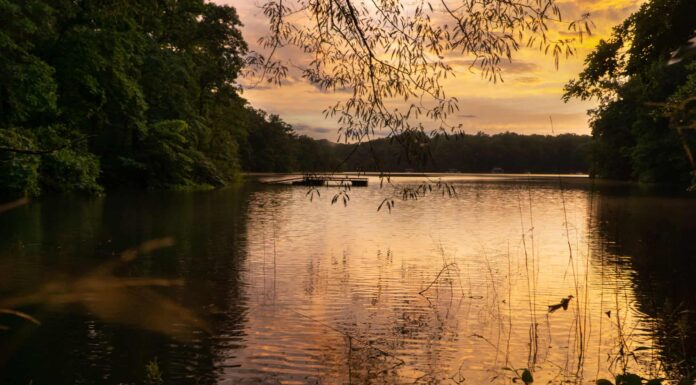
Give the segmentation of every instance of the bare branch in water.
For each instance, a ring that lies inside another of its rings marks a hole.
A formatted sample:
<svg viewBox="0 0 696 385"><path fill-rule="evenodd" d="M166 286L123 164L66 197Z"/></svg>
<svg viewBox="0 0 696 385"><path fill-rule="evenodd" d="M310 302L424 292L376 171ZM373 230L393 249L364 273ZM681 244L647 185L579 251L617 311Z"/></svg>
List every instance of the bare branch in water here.
<svg viewBox="0 0 696 385"><path fill-rule="evenodd" d="M78 277L51 280L34 292L0 300L0 314L16 315L39 325L39 321L28 314L13 310L25 306L78 304L83 306L91 313L104 320L134 325L160 333L171 334L175 337L189 338L170 328L174 320L209 332L208 324L191 310L153 290L156 287L169 287L184 286L184 281L177 279L118 277L115 269L135 260L138 256L174 245L174 238L166 237L146 242L135 248L125 251L118 257L103 264L91 272Z"/></svg>
<svg viewBox="0 0 696 385"><path fill-rule="evenodd" d="M4 204L0 204L0 214L2 213L13 209L29 203L30 201L28 198L24 197L11 202L5 203Z"/></svg>
<svg viewBox="0 0 696 385"><path fill-rule="evenodd" d="M41 325L41 322L39 320L28 314L20 311L8 309L0 309L0 314L2 314L11 315L25 320L35 324L36 325Z"/></svg>

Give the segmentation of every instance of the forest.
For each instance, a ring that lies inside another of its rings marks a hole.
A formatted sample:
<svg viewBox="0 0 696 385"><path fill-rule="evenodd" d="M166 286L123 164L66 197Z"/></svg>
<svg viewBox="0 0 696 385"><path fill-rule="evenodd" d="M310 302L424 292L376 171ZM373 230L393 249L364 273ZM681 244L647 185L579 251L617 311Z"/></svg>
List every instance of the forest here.
<svg viewBox="0 0 696 385"><path fill-rule="evenodd" d="M556 136L548 135L524 135L508 132L491 135L480 132L476 134L438 135L432 137L425 134L413 135L404 134L360 144L349 144L313 139L304 135L297 135L291 127L276 116L267 116L263 111L258 111L252 116L258 120L247 133L246 145L240 148L240 158L242 169L254 172L304 172L308 173L323 172L488 172L497 167L507 172L562 173L587 172L589 165L589 157L591 149L591 137L584 135L564 134Z"/></svg>
<svg viewBox="0 0 696 385"><path fill-rule="evenodd" d="M378 139L359 146L324 142L319 143L322 147L330 146L334 151L322 151L331 158L307 164L305 169L311 171L324 169L327 163L340 171L389 172L456 172L487 173L495 169L503 172L520 173L573 173L584 172L588 170L591 145L591 137L584 135L564 134L555 136L549 135L524 135L508 132L491 135L480 132L476 134L438 135L433 137L423 134L404 134L390 138Z"/></svg>
<svg viewBox="0 0 696 385"><path fill-rule="evenodd" d="M240 21L234 9L194 0L176 2L140 1L87 1L1 0L0 8L3 27L0 33L0 174L0 184L4 193L10 195L37 195L41 192L78 192L95 193L114 187L172 188L201 185L220 186L238 177L240 168L237 152L240 144L246 141L244 123L255 114L240 97L235 80L241 68L247 47L238 28Z"/></svg>
<svg viewBox="0 0 696 385"><path fill-rule="evenodd" d="M335 143L299 135L280 117L254 108L245 100L238 82L249 49L240 31L241 23L234 8L198 0L169 1L138 1L0 0L0 156L0 192L7 197L57 192L99 193L115 188L180 189L220 187L238 180L244 172L390 171L416 170L429 171L489 172L493 167L512 172L588 172L601 177L687 184L694 166L685 152L694 142L693 125L693 98L696 88L696 64L690 55L669 66L669 53L688 41L696 27L696 3L688 0L652 0L618 27L609 41L602 41L586 62L586 70L567 85L565 98L598 99L601 105L591 112L592 137L569 135L551 136L514 134L432 135L412 130L359 144Z"/></svg>

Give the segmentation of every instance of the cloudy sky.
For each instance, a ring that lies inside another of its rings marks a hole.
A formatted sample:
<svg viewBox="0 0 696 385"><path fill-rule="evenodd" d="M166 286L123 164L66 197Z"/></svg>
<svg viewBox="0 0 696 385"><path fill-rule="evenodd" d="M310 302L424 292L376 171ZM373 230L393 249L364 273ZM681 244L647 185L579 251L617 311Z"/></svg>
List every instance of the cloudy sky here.
<svg viewBox="0 0 696 385"><path fill-rule="evenodd" d="M465 132L472 133L480 131L491 133L510 131L526 134L534 133L551 134L549 115L554 121L554 133L573 133L586 134L590 133L586 111L595 105L590 102L572 101L566 104L560 100L564 84L580 72L585 58L599 40L608 36L612 28L640 6L643 0L558 0L565 20L578 18L583 12L589 12L595 25L592 36L577 44L577 56L561 61L559 68L555 68L552 57L529 48L517 53L512 62L503 65L504 83L493 84L481 78L480 74L470 71L464 59L453 58L450 64L455 68L456 78L447 80L445 84L448 95L457 97L460 102L460 112L450 120L454 123L463 123ZM305 81L292 76L281 87L245 85L244 96L253 106L281 116L286 121L292 124L297 132L317 138L337 139L337 122L323 118L322 111L343 95L323 92ZM257 39L267 33L268 25L260 7L264 0L213 0L218 3L236 7L244 26L242 30L252 50L258 50Z"/></svg>

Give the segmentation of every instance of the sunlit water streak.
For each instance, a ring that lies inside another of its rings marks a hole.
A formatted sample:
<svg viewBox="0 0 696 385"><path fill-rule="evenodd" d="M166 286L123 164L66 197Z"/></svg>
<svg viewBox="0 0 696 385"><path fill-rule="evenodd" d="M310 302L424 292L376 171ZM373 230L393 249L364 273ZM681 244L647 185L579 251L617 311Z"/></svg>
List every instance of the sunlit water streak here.
<svg viewBox="0 0 696 385"><path fill-rule="evenodd" d="M646 314L646 295L628 252L642 253L626 243L651 243L640 250L663 247L666 256L683 253L683 243L646 238L643 227L662 221L686 232L694 226L681 221L696 209L689 197L658 197L648 194L628 195L626 186L594 186L587 178L518 176L447 176L457 189L456 198L433 194L413 202L397 200L393 211L376 211L381 201L406 184L421 182L416 178L395 178L383 189L373 177L369 188L352 188L348 205L330 204L335 188L324 188L310 201L305 187L260 185L252 180L240 187L213 192L122 194L91 200L67 198L34 203L0 216L2 230L0 258L0 295L10 298L30 291L59 274L68 277L82 276L123 250L151 239L172 236L177 245L145 255L118 270L116 276L183 279L185 285L146 290L200 316L208 325L203 328L171 315L145 328L121 314L122 305L147 313L145 306L134 307L145 295L137 288L90 300L109 304L92 308L81 303L27 307L44 321L40 328L12 322L13 329L1 337L0 372L7 383L115 383L139 381L147 362L156 357L170 383L325 383L509 383L514 374L506 368L533 368L535 382L589 381L619 369L616 362L619 321L630 347L653 347L654 314ZM547 313L547 307L572 294L568 309ZM645 202L659 202L662 212L643 213ZM631 361L630 369L643 372L650 368ZM653 352L641 349L641 357Z"/></svg>

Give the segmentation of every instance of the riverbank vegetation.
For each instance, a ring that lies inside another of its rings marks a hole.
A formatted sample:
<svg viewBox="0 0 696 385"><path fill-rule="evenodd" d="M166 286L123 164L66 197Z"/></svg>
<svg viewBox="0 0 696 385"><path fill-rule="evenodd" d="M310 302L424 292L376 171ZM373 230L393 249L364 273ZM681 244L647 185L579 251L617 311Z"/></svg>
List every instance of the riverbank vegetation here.
<svg viewBox="0 0 696 385"><path fill-rule="evenodd" d="M12 195L35 195L42 191L78 191L92 193L108 188L125 186L162 188L202 185L218 186L237 177L240 167L236 152L244 137L245 114L252 112L241 98L235 80L242 66L247 47L238 28L240 23L235 9L198 0L167 2L115 1L111 2L23 0L1 0L0 4L3 26L0 35L0 181L4 193Z"/></svg>
<svg viewBox="0 0 696 385"><path fill-rule="evenodd" d="M248 48L239 30L240 21L234 8L196 0L179 1L175 3L119 1L113 2L29 1L1 0L0 13L6 22L0 34L0 187L6 198L52 192L96 193L113 188L190 188L222 186L238 178L241 171L274 172L376 169L357 157L345 161L354 146L320 141L296 134L280 117L252 108L243 98L236 82ZM436 172L452 168L469 171L487 171L496 166L545 172L533 166L510 167L536 161L533 155L520 164L519 149L527 147L522 142L544 142L533 150L544 154L550 145L555 155L566 151L560 139L505 134L500 136L470 135L459 148L436 138L432 140L439 163L454 162L449 166L422 166ZM409 138L399 137L374 142L383 157L385 170L401 170L415 167L400 159L390 159L396 147L391 144ZM584 170L578 157L570 161L578 172ZM540 164L556 161L544 157Z"/></svg>
<svg viewBox="0 0 696 385"><path fill-rule="evenodd" d="M615 28L611 38L601 41L587 59L584 70L578 77L567 84L564 98L594 99L599 101L599 107L590 112L593 137L592 172L600 177L684 184L696 177L696 167L690 150L696 146L696 120L694 116L696 109L696 64L694 52L696 45L694 34L696 30L696 2L689 0L653 0L645 3L640 9Z"/></svg>
<svg viewBox="0 0 696 385"><path fill-rule="evenodd" d="M687 43L696 27L694 3L687 0L652 0L616 28L611 38L599 44L579 78L567 84L565 98L598 99L601 105L591 112L593 137L571 135L463 134L460 129L427 131L421 126L379 130L382 123L401 121L382 116L366 131L360 116L341 122L340 137L360 142L360 146L314 139L299 134L279 117L254 108L244 99L237 80L243 69L263 68L268 80L280 81L284 72L280 63L250 53L239 29L242 24L234 8L198 0L138 2L129 0L98 2L0 0L0 14L5 22L0 34L0 192L6 198L55 192L100 193L106 189L125 188L167 189L219 187L239 179L242 172L405 171L440 172L489 172L494 169L510 172L589 172L600 177L689 184L695 165L689 151L695 145L693 110L695 71L694 56L686 52L670 60L670 53ZM268 14L289 12L269 1ZM322 83L330 73L323 73L315 81L328 91L333 85ZM360 34L363 19L347 29ZM488 63L484 66L495 79L497 66ZM350 100L364 102L371 97L358 93ZM524 28L524 18L511 28ZM280 28L287 21L272 19ZM434 117L444 121L445 110ZM499 52L485 52L494 59ZM385 74L376 73L377 84ZM382 97L371 104L378 108ZM358 70L367 64L356 63Z"/></svg>

